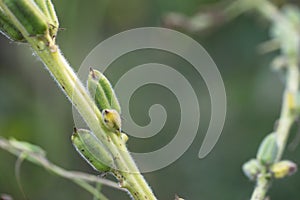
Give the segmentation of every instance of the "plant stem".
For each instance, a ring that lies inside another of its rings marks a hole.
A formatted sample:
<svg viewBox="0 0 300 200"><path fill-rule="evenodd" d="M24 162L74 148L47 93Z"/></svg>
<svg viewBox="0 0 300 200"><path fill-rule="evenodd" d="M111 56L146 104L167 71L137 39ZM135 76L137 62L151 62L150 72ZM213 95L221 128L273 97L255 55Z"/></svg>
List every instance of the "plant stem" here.
<svg viewBox="0 0 300 200"><path fill-rule="evenodd" d="M94 197L93 199L104 200L108 200L108 198L104 196L104 195L99 192L100 190L98 188L94 188L94 187L81 180L75 180L77 179L73 180L74 182L80 186L88 191L95 196Z"/></svg>
<svg viewBox="0 0 300 200"><path fill-rule="evenodd" d="M10 144L10 142L3 138L0 138L0 148L7 151L16 156L20 156L23 155L23 158L37 165L41 166L50 172L51 172L61 177L71 180L82 187L86 189L93 194L99 197L102 197L99 191L95 191L89 183L95 183L108 186L114 188L121 190L122 190L116 183L109 180L104 179L100 178L97 176L84 173L75 171L68 171L52 163L45 157L44 156L37 153L31 152L25 152L24 150L16 148L16 147Z"/></svg>
<svg viewBox="0 0 300 200"><path fill-rule="evenodd" d="M257 179L257 184L254 191L253 192L251 198L251 200L264 200L267 192L269 188L271 183L270 182L270 178L268 178L265 174L261 174Z"/></svg>
<svg viewBox="0 0 300 200"><path fill-rule="evenodd" d="M279 149L278 156L277 155L277 160L278 162L281 158L285 149L287 141L291 127L295 121L297 115L294 114L294 109L291 104L291 101L296 101L296 95L298 91L299 77L299 71L297 66L296 66L291 63L289 67L288 68L287 83L286 88L284 92L283 103L281 114L279 119L278 126L276 130L277 136L277 141Z"/></svg>

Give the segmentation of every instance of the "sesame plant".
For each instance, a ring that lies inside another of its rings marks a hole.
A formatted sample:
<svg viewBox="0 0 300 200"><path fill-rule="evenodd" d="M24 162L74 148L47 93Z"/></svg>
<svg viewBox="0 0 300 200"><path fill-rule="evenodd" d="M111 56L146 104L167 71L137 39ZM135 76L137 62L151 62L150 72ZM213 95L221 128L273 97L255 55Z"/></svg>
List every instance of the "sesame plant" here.
<svg viewBox="0 0 300 200"><path fill-rule="evenodd" d="M223 24L239 16L244 13L249 12L257 14L261 17L269 22L270 30L270 40L260 46L260 52L266 53L279 50L280 54L276 56L271 64L272 68L280 75L284 74L285 78L285 87L282 98L282 102L280 115L278 119L275 123L275 128L267 134L259 146L256 157L243 164L242 170L250 180L255 182L255 187L250 200L263 200L268 199L267 194L272 182L277 179L281 179L295 173L297 169L297 165L293 161L283 159L283 154L291 131L291 127L299 117L299 86L300 76L299 72L300 34L300 11L297 6L288 4L279 6L267 0L237 0L228 5L217 5L213 12L200 12L191 17L187 17L179 13L170 13L165 18L165 23L170 26L182 28L191 32L199 32L218 25Z"/></svg>
<svg viewBox="0 0 300 200"><path fill-rule="evenodd" d="M58 84L61 89L81 115L85 122L88 126L90 130L79 129L75 128L71 139L74 146L78 152L93 168L101 173L108 173L114 175L118 183L110 181L91 175L78 172L71 172L54 165L47 160L45 156L45 152L37 146L25 142L14 140L8 140L1 138L0 143L0 147L18 156L22 159L26 159L36 164L40 165L60 176L70 179L94 195L98 199L107 199L104 195L99 192L97 188L89 183L97 183L128 191L132 199L141 200L152 200L156 199L149 186L139 171L126 146L128 138L126 134L121 132L121 121L120 116L121 110L116 96L109 82L103 74L95 70L91 69L88 80L87 88L83 85L61 52L55 41L57 33L59 29L59 22L53 5L50 0L0 0L0 24L1 32L11 40L17 42L27 43L32 49L35 55L38 56Z"/></svg>

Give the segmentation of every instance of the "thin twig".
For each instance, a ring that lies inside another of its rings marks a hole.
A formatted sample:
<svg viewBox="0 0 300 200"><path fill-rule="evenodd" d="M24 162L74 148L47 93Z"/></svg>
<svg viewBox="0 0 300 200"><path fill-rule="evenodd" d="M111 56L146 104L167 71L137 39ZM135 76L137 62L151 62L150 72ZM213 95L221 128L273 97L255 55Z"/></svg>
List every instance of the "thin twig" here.
<svg viewBox="0 0 300 200"><path fill-rule="evenodd" d="M23 158L33 163L43 167L49 171L61 177L72 180L79 180L91 183L99 183L104 185L110 187L123 191L126 191L122 188L120 188L118 184L112 181L98 177L98 176L85 173L76 171L69 171L62 168L50 162L48 159L41 155L33 152L24 152L24 151L17 148L10 144L9 141L3 138L0 138L0 148L11 153L18 157L22 154L27 156Z"/></svg>

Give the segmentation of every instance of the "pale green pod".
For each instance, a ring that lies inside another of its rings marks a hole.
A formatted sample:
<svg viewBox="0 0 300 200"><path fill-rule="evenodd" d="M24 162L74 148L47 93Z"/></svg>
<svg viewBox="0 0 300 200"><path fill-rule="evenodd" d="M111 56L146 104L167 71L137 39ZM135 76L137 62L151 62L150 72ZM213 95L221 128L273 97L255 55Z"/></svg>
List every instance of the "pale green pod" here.
<svg viewBox="0 0 300 200"><path fill-rule="evenodd" d="M25 42L25 39L20 31L10 22L8 18L4 13L2 9L0 7L0 32L6 36L9 39L13 41L20 42Z"/></svg>
<svg viewBox="0 0 300 200"><path fill-rule="evenodd" d="M45 0L46 2L47 8L49 12L49 15L52 21L53 25L54 26L58 28L59 26L59 21L55 11L54 6L51 1L52 0Z"/></svg>
<svg viewBox="0 0 300 200"><path fill-rule="evenodd" d="M108 107L101 107L100 110L107 109L113 109L117 111L119 113L121 113L121 110L119 102L113 89L108 79L100 72L96 70L92 69L91 71L91 75L96 82L98 82L98 83L103 90L105 96L110 106ZM95 95L95 101L100 103L98 104L102 104L101 103L100 101L105 97L100 96L101 95L103 95L101 90L101 94L99 93L99 97L98 95Z"/></svg>
<svg viewBox="0 0 300 200"><path fill-rule="evenodd" d="M30 36L44 35L46 33L48 26L47 19L46 17L32 0L1 0L5 5L8 10L15 16L19 23L23 26Z"/></svg>
<svg viewBox="0 0 300 200"><path fill-rule="evenodd" d="M267 135L261 143L257 153L257 160L258 160L264 165L268 166L272 164L276 161L278 151L278 147L276 139L276 134L274 133L270 133L272 134Z"/></svg>
<svg viewBox="0 0 300 200"><path fill-rule="evenodd" d="M107 172L111 170L111 169L114 165L114 161L112 156L109 152L104 146L89 130L80 129L76 130L75 130L71 138L73 144L75 148L78 152L95 170L103 172Z"/></svg>
<svg viewBox="0 0 300 200"><path fill-rule="evenodd" d="M121 131L120 136L121 138L124 143L126 143L128 140L129 139L126 133L122 132Z"/></svg>
<svg viewBox="0 0 300 200"><path fill-rule="evenodd" d="M34 0L36 4L40 9L43 14L47 17L49 33L52 38L54 38L56 37L59 25L57 17L52 3L51 0Z"/></svg>
<svg viewBox="0 0 300 200"><path fill-rule="evenodd" d="M93 69L91 69L89 74L87 84L88 90L91 96L94 100L97 106L100 110L106 109L110 109L111 107L111 106L103 89L99 83L99 72Z"/></svg>
<svg viewBox="0 0 300 200"><path fill-rule="evenodd" d="M54 6L51 1L52 0L45 0L47 9L49 14L50 23L49 24L49 33L52 38L55 38L57 34L59 26L59 22L55 11Z"/></svg>
<svg viewBox="0 0 300 200"><path fill-rule="evenodd" d="M259 161L255 159L252 159L243 164L242 169L244 173L249 179L253 181L256 180L257 176L259 175L262 170L262 166Z"/></svg>
<svg viewBox="0 0 300 200"><path fill-rule="evenodd" d="M108 79L101 73L100 77L99 82L103 89L106 95L109 102L110 102L111 108L112 109L116 110L119 113L121 113L121 108L119 102L115 93Z"/></svg>
<svg viewBox="0 0 300 200"><path fill-rule="evenodd" d="M49 11L47 7L46 0L34 0L34 1L41 11L46 17L50 19L50 15Z"/></svg>

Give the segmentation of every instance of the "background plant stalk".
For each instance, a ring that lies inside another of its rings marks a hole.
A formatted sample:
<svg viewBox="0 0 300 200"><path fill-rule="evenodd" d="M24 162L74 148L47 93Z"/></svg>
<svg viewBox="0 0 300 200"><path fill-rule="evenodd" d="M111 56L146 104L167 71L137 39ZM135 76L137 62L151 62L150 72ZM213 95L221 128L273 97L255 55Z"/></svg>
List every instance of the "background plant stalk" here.
<svg viewBox="0 0 300 200"><path fill-rule="evenodd" d="M289 44L292 48L287 51L285 46L288 41L280 41L282 54L286 56L287 60L286 73L286 84L283 96L280 116L278 120L278 124L275 131L278 148L278 154L277 152L276 162L280 161L284 152L290 131L290 130L298 115L295 111L295 107L296 103L297 95L299 91L299 81L300 81L298 64L298 46L293 46L293 44ZM286 26L288 29L289 37L293 38L295 41L299 41L299 35L297 31L293 25L285 17L271 2L264 0L260 0L254 3L254 9L258 11L265 18L273 23L279 23ZM264 200L272 181L267 174L261 174L258 178L255 188L252 194L251 200Z"/></svg>

